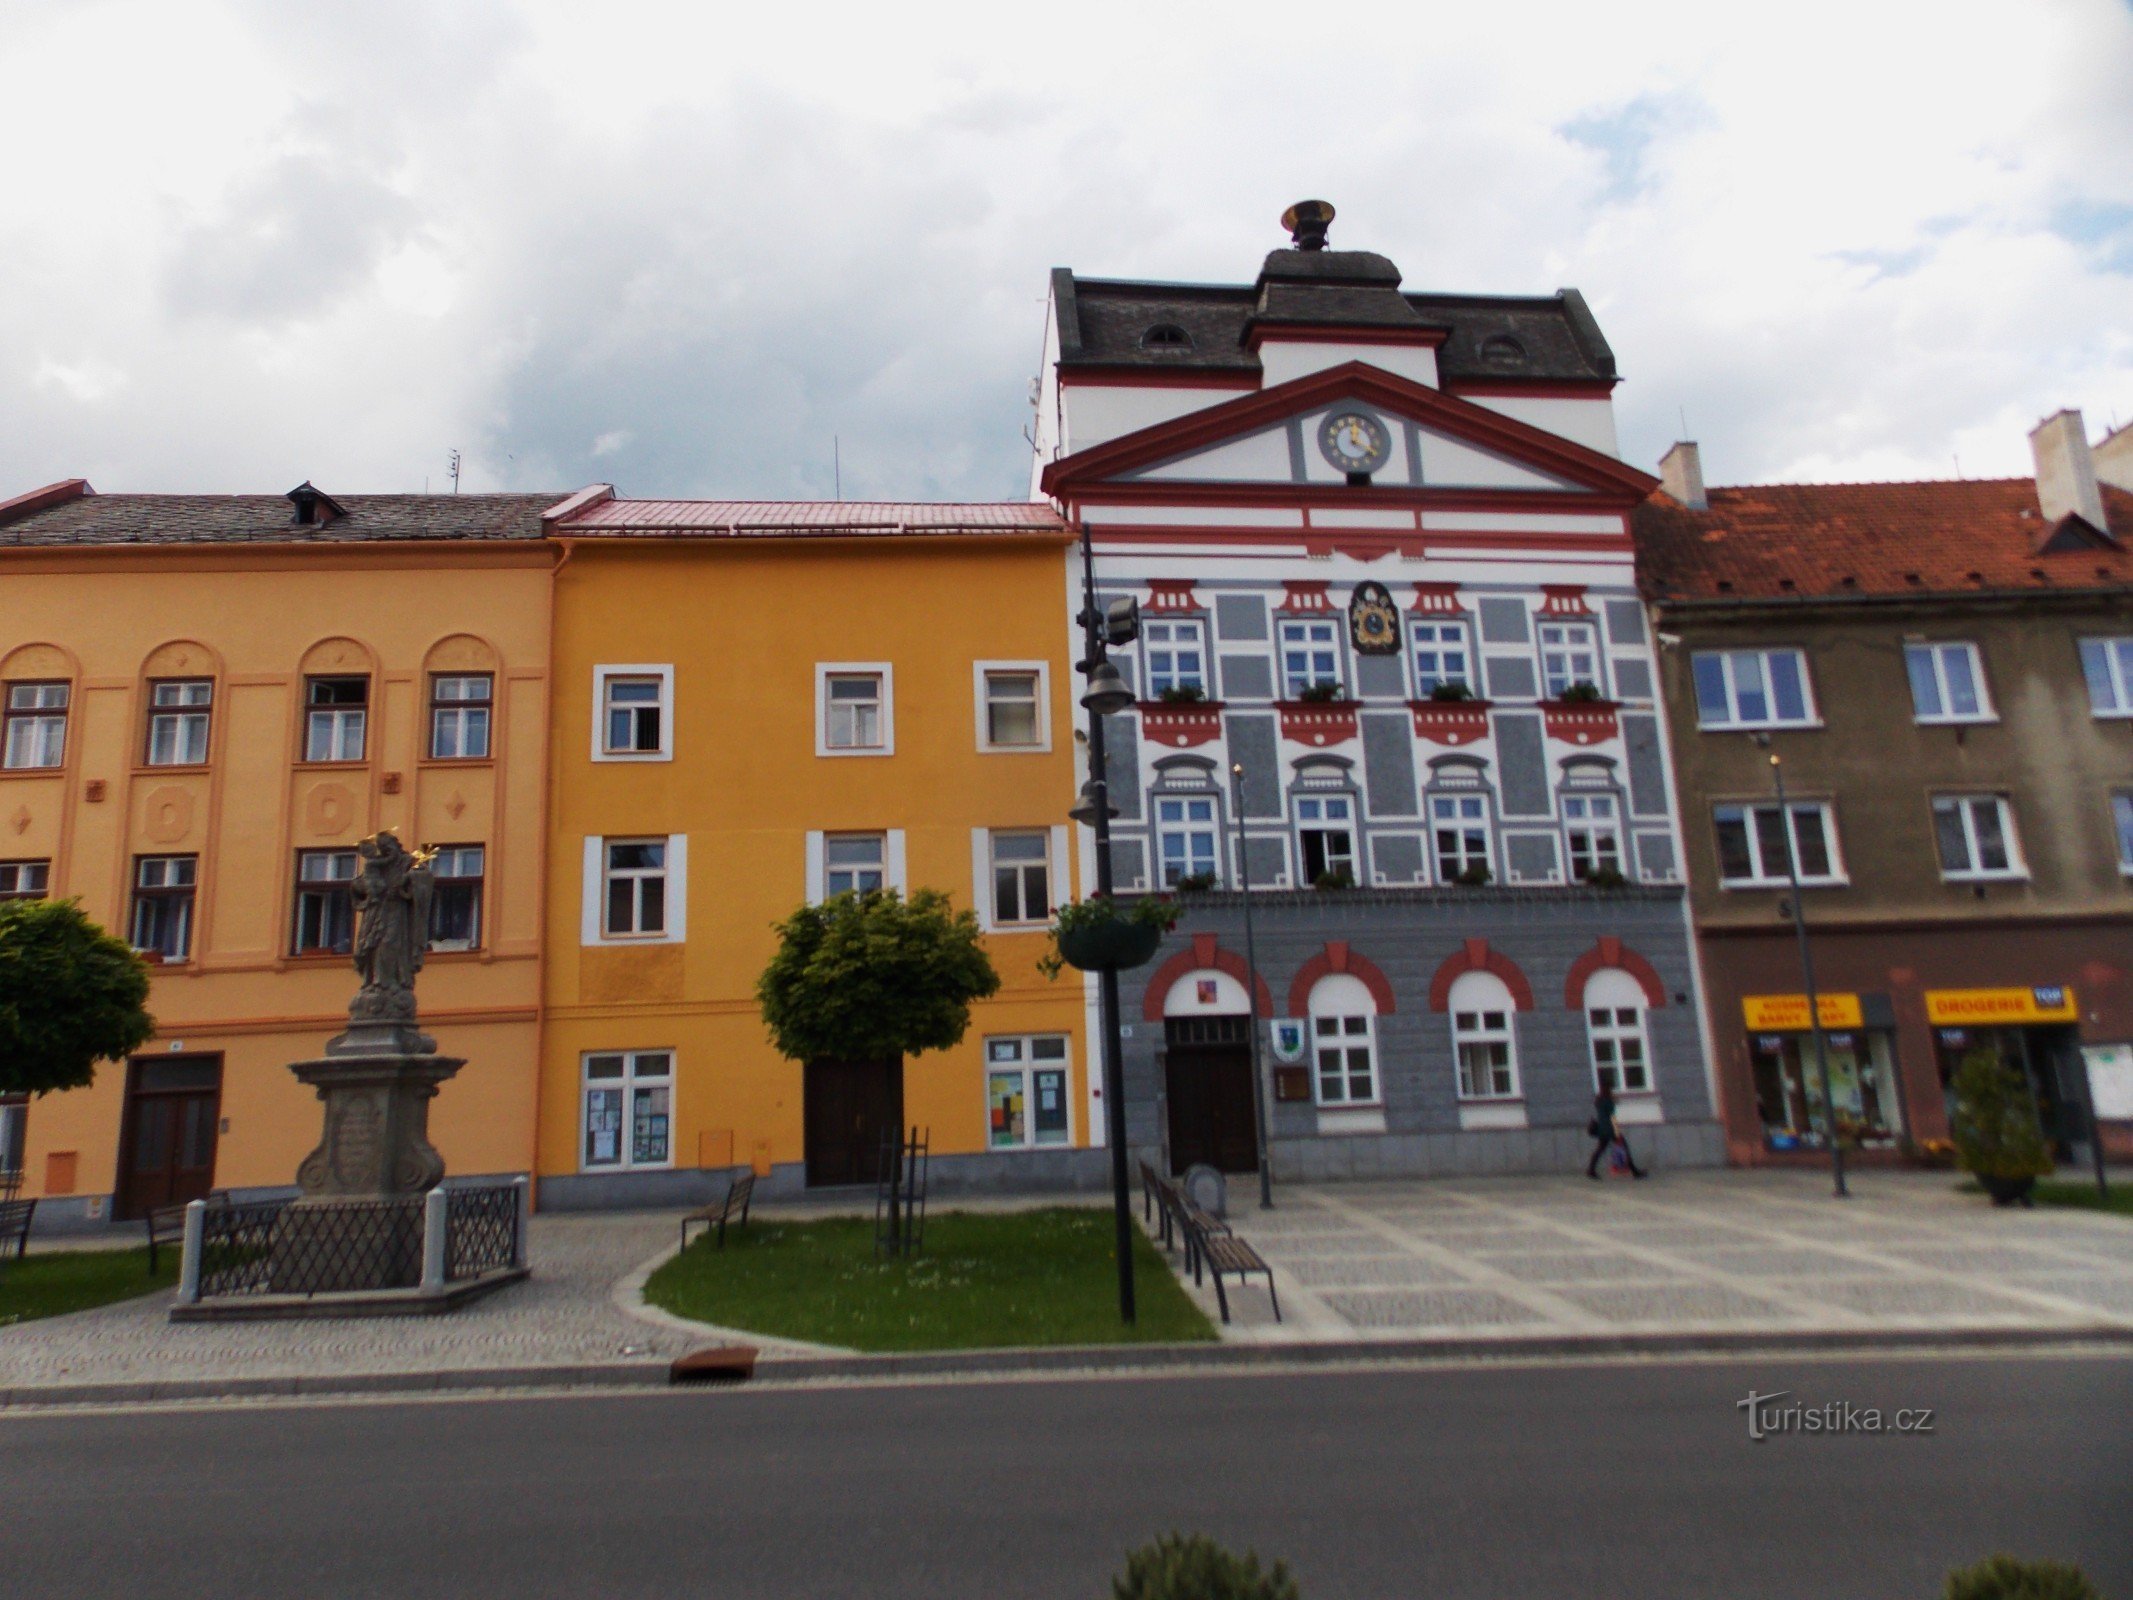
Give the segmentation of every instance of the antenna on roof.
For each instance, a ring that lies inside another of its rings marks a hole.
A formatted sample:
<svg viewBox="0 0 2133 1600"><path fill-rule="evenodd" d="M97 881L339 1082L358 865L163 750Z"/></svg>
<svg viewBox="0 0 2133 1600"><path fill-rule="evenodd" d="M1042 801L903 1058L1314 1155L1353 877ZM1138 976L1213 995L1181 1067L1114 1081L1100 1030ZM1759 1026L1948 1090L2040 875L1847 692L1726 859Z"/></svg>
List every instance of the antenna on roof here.
<svg viewBox="0 0 2133 1600"><path fill-rule="evenodd" d="M459 491L462 461L461 451L455 448L449 452L448 465L448 473L452 486L452 493L456 495Z"/></svg>
<svg viewBox="0 0 2133 1600"><path fill-rule="evenodd" d="M1679 437L1683 440L1690 439L1685 413L1685 405L1677 405L1677 412L1679 417L1681 430Z"/></svg>
<svg viewBox="0 0 2133 1600"><path fill-rule="evenodd" d="M834 499L841 502L841 437L833 434L833 467Z"/></svg>
<svg viewBox="0 0 2133 1600"><path fill-rule="evenodd" d="M1955 476L1959 481L1963 476L1959 453L1952 453L1952 457L1954 464Z"/></svg>

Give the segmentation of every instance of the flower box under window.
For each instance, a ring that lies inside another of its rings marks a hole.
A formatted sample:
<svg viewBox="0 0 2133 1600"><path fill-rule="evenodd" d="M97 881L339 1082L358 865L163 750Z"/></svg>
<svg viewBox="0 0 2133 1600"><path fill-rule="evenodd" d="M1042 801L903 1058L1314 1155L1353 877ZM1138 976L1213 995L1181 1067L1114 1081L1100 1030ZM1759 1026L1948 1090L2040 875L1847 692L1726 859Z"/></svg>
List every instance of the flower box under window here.
<svg viewBox="0 0 2133 1600"><path fill-rule="evenodd" d="M1220 701L1145 700L1138 703L1144 737L1153 743L1173 748L1187 748L1211 743L1220 738L1222 730L1221 718L1225 703Z"/></svg>
<svg viewBox="0 0 2133 1600"><path fill-rule="evenodd" d="M1476 699L1460 700L1425 699L1410 701L1415 737L1426 741L1447 746L1462 746L1480 741L1488 735L1490 702Z"/></svg>
<svg viewBox="0 0 2133 1600"><path fill-rule="evenodd" d="M1550 738L1581 746L1588 746L1611 740L1619 735L1618 704L1610 701L1577 701L1555 700L1540 703L1545 731Z"/></svg>
<svg viewBox="0 0 2133 1600"><path fill-rule="evenodd" d="M1358 714L1359 702L1351 699L1335 701L1276 701L1282 737L1296 742L1321 747L1355 739L1359 730Z"/></svg>

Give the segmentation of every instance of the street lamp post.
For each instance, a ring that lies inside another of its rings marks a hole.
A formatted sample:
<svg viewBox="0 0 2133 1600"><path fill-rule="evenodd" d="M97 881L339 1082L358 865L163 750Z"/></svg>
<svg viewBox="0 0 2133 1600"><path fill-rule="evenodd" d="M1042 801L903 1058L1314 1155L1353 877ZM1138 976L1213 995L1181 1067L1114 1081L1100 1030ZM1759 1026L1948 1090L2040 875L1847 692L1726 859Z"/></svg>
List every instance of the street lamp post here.
<svg viewBox="0 0 2133 1600"><path fill-rule="evenodd" d="M1232 807L1235 820L1238 880L1242 898L1247 969L1246 995L1251 1072L1254 1085L1257 1135L1257 1154L1261 1209L1272 1209L1269 1119L1271 1112L1261 1061L1259 1020L1256 1013L1257 967L1252 898L1244 822L1243 791L1244 766L1241 762L1232 764Z"/></svg>
<svg viewBox="0 0 2133 1600"><path fill-rule="evenodd" d="M1768 760L1773 776L1784 842L1790 895L1789 908L1798 946L1819 1084L1824 1102L1836 1198L1848 1197L1842 1147L1815 978L1798 869L1794 826L1787 801L1781 758L1775 750L1769 750ZM1767 748L1767 737L1757 741Z"/></svg>

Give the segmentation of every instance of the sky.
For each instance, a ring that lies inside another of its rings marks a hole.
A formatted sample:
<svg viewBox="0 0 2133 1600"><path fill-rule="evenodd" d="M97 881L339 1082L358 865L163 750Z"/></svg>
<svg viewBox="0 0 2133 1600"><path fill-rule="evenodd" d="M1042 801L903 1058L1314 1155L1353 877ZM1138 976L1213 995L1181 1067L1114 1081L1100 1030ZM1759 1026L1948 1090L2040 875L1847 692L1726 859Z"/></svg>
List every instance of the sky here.
<svg viewBox="0 0 2133 1600"><path fill-rule="evenodd" d="M2133 0L1802 0L1756 7L1646 0L1341 5L1082 0L1071 6L523 0L0 0L0 497L77 475L104 491L278 492L308 478L333 493L442 490L456 449L465 490L560 489L605 480L631 496L1018 498L1027 492L1030 383L1038 370L1048 272L1248 283L1295 199L1331 200L1334 245L1388 254L1418 291L1585 293L1617 355L1623 456L1647 469L1685 428L1713 484L2029 474L2028 429L2061 406L2083 408L2092 436L2133 421Z"/></svg>

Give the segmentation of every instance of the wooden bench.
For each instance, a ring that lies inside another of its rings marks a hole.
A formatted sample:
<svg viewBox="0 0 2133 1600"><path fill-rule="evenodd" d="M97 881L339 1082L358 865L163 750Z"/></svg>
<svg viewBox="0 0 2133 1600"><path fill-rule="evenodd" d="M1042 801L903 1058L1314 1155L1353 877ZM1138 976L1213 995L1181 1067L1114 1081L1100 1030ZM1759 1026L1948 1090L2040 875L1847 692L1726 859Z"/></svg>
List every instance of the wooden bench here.
<svg viewBox="0 0 2133 1600"><path fill-rule="evenodd" d="M723 1200L688 1214L681 1221L681 1242L683 1250L688 1247L687 1229L693 1223L716 1229L718 1248L723 1249L728 1222L735 1220L742 1224L747 1223L755 1176L751 1170L731 1180Z"/></svg>
<svg viewBox="0 0 2133 1600"><path fill-rule="evenodd" d="M1241 1283L1253 1275L1264 1275L1277 1322L1282 1320L1271 1268L1248 1243L1234 1235L1227 1226L1184 1199L1180 1219L1186 1237L1188 1265L1192 1268L1196 1285L1200 1284L1202 1265L1213 1279L1223 1323L1229 1323L1230 1315L1223 1280L1225 1275L1237 1276Z"/></svg>
<svg viewBox="0 0 2133 1600"><path fill-rule="evenodd" d="M149 1252L148 1271L152 1277L157 1270L160 1247L166 1244L182 1246L187 1201L150 1209L146 1219ZM204 1198L210 1207L227 1205L232 1202L228 1190L214 1190Z"/></svg>
<svg viewBox="0 0 2133 1600"><path fill-rule="evenodd" d="M18 1261L30 1253L30 1218L37 1216L37 1202L33 1200L0 1200L0 1261L6 1261L12 1244L14 1257Z"/></svg>

